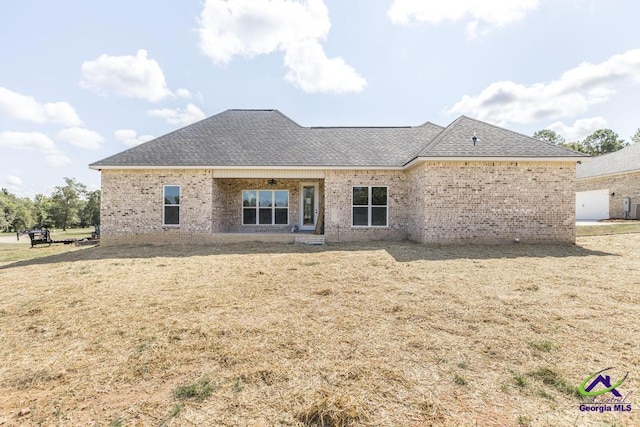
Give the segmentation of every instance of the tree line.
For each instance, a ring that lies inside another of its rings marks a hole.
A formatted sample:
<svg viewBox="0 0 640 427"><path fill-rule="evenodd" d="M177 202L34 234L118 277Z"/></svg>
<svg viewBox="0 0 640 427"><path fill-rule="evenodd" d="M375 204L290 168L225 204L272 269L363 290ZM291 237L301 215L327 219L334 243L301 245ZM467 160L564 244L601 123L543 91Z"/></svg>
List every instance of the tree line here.
<svg viewBox="0 0 640 427"><path fill-rule="evenodd" d="M543 129L533 133L533 138L535 138L553 144L558 145L593 156L597 156L617 151L631 144L619 138L619 135L610 129L601 129L597 130L588 136L582 141L571 142L567 142L564 137L552 130L548 129ZM631 138L633 143L640 143L640 127Z"/></svg>
<svg viewBox="0 0 640 427"><path fill-rule="evenodd" d="M18 197L3 187L0 191L0 231L18 231L39 228L59 228L64 230L74 227L85 227L100 224L100 190L88 191L85 185L72 178L64 177L65 185L54 187L53 191L49 196L39 193L35 195L33 199L26 197Z"/></svg>

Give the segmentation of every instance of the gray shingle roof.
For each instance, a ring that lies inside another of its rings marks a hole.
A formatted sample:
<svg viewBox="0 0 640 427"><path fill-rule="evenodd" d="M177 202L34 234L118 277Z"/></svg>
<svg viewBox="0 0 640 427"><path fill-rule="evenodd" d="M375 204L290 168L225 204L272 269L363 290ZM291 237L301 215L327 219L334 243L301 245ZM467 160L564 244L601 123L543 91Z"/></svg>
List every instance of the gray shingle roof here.
<svg viewBox="0 0 640 427"><path fill-rule="evenodd" d="M586 178L633 171L640 171L640 144L633 144L618 151L592 158L591 160L577 166L576 171L577 178Z"/></svg>
<svg viewBox="0 0 640 427"><path fill-rule="evenodd" d="M516 133L465 117L459 118L446 128L430 123L412 127L302 127L276 110L229 110L91 164L91 168L112 167L182 167L248 166L253 167L281 166L374 167L402 167L418 156L437 157L517 156L538 157L575 157L579 154ZM479 143L474 147L471 140L474 131L478 137Z"/></svg>
<svg viewBox="0 0 640 427"><path fill-rule="evenodd" d="M522 134L463 116L453 122L429 144L420 152L419 156L438 157L566 157L573 157L586 156L576 152L526 136ZM477 141L474 146L472 138L475 134Z"/></svg>

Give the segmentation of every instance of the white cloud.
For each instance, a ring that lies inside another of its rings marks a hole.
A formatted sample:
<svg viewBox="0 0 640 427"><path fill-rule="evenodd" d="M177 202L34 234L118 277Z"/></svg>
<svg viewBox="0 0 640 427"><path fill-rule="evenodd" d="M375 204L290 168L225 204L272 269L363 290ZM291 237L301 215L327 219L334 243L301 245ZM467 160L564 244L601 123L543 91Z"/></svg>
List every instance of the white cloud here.
<svg viewBox="0 0 640 427"><path fill-rule="evenodd" d="M21 178L15 175L8 175L4 180L2 186L12 193L20 193L23 188L23 182Z"/></svg>
<svg viewBox="0 0 640 427"><path fill-rule="evenodd" d="M602 117L592 117L594 118L581 119L577 120L570 126L566 125L560 121L548 125L547 128L554 131L564 137L566 141L571 142L581 141L598 129L602 129L607 128L607 121Z"/></svg>
<svg viewBox="0 0 640 427"><path fill-rule="evenodd" d="M428 1L420 0L395 0L388 10L388 15L392 22L398 24L406 24L413 21L434 24L439 24L445 21L467 21L466 31L468 36L475 37L480 34L487 34L491 29L502 27L520 21L530 12L536 9L541 1L537 0L487 0L481 1L469 0ZM478 29L481 24L487 25L480 30Z"/></svg>
<svg viewBox="0 0 640 427"><path fill-rule="evenodd" d="M261 54L266 54L286 48L289 44L309 39L318 39L326 37L330 28L328 10L322 0L309 0L304 3L288 0L207 0L200 16L200 29L201 47L204 53L218 63L226 64L236 55L251 57Z"/></svg>
<svg viewBox="0 0 640 427"><path fill-rule="evenodd" d="M0 133L0 147L11 148L15 149L36 150L45 153L49 153L57 151L55 144L47 135L39 132L20 132L4 131Z"/></svg>
<svg viewBox="0 0 640 427"><path fill-rule="evenodd" d="M509 123L531 123L543 120L557 120L563 117L570 117L586 112L590 106L607 101L616 93L615 87L640 84L640 49L635 49L612 57L599 64L584 63L563 73L560 77L549 82L535 83L529 86L509 81L503 81L492 83L475 96L467 95L445 112L451 114L469 114L481 120L487 120L503 126Z"/></svg>
<svg viewBox="0 0 640 427"><path fill-rule="evenodd" d="M67 156L60 152L56 154L51 154L46 156L47 161L53 166L54 166L58 167L67 165L71 163L71 161Z"/></svg>
<svg viewBox="0 0 640 427"><path fill-rule="evenodd" d="M19 149L40 152L51 165L56 166L61 166L70 163L70 159L60 151L53 141L45 134L38 132L22 132L4 131L0 133L0 147L11 149Z"/></svg>
<svg viewBox="0 0 640 427"><path fill-rule="evenodd" d="M206 115L196 106L191 103L189 103L185 109L167 109L169 108L152 110L148 111L148 114L153 117L157 117L165 119L169 124L185 126L206 118Z"/></svg>
<svg viewBox="0 0 640 427"><path fill-rule="evenodd" d="M81 87L102 92L112 92L123 97L143 99L153 102L161 100L172 95L166 84L164 73L157 62L152 59L147 59L147 50L140 49L135 56L130 55L120 56L111 56L104 54L92 61L85 61L82 65L82 79L80 83Z"/></svg>
<svg viewBox="0 0 640 427"><path fill-rule="evenodd" d="M80 148L90 149L94 150L100 148L105 139L102 136L96 132L83 128L74 127L60 130L56 136L56 140L61 140Z"/></svg>
<svg viewBox="0 0 640 427"><path fill-rule="evenodd" d="M136 131L131 129L125 129L121 130L118 130L114 132L115 139L121 142L128 147L132 147L143 143L155 138L154 136L150 135L138 135Z"/></svg>
<svg viewBox="0 0 640 427"><path fill-rule="evenodd" d="M60 124L66 126L80 126L82 122L73 107L68 102L41 103L37 101L32 97L18 93L2 87L0 87L0 115L11 118L29 121L37 123L49 123Z"/></svg>
<svg viewBox="0 0 640 427"><path fill-rule="evenodd" d="M327 7L322 0L309 0L302 2L289 0L206 0L199 19L200 46L204 54L211 58L218 65L228 64L236 55L251 58L257 55L279 52L285 52L285 65L289 68L286 78L307 92L329 92L344 93L362 90L367 82L358 73L341 58L328 59L319 42L325 39L331 26ZM300 50L302 46L312 47L313 52L305 54ZM313 66L320 66L321 70L312 73Z"/></svg>
<svg viewBox="0 0 640 427"><path fill-rule="evenodd" d="M192 97L192 95L190 91L186 89L182 88L180 88L176 91L175 95L180 98L187 99L191 99Z"/></svg>
<svg viewBox="0 0 640 427"><path fill-rule="evenodd" d="M286 52L284 62L288 69L286 79L295 84L307 93L341 93L362 91L366 85L366 80L341 58L328 58L320 44L314 41L309 40L290 45Z"/></svg>

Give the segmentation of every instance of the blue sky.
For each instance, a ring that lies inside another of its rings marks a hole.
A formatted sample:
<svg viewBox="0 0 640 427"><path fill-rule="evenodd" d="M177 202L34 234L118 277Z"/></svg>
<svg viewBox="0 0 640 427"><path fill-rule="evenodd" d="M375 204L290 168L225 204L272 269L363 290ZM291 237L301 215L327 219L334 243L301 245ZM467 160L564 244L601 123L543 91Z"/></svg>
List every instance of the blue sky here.
<svg viewBox="0 0 640 427"><path fill-rule="evenodd" d="M94 189L100 187L99 173L88 169L88 164L142 142L230 108L276 108L304 126L359 125L418 125L427 121L446 125L462 114L531 135L536 130L551 127L570 141L580 140L598 128L609 127L627 141L640 125L640 32L637 28L640 2L611 0L457 0L439 1L417 0L245 0L119 1L25 1L3 1L0 18L0 186L24 197L49 192L66 177L74 177Z"/></svg>

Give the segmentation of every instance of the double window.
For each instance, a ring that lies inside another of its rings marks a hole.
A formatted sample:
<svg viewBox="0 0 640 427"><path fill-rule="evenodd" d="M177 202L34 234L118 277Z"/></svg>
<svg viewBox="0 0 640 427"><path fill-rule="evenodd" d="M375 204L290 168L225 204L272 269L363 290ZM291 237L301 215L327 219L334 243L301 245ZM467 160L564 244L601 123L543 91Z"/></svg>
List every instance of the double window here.
<svg viewBox="0 0 640 427"><path fill-rule="evenodd" d="M375 227L388 227L388 187L366 186L354 186L352 198L353 202L352 211L352 226Z"/></svg>
<svg viewBox="0 0 640 427"><path fill-rule="evenodd" d="M163 188L163 225L168 226L175 226L180 225L180 186L176 185L165 185Z"/></svg>
<svg viewBox="0 0 640 427"><path fill-rule="evenodd" d="M289 216L289 194L288 190L243 190L242 194L243 200L242 225L287 225Z"/></svg>

